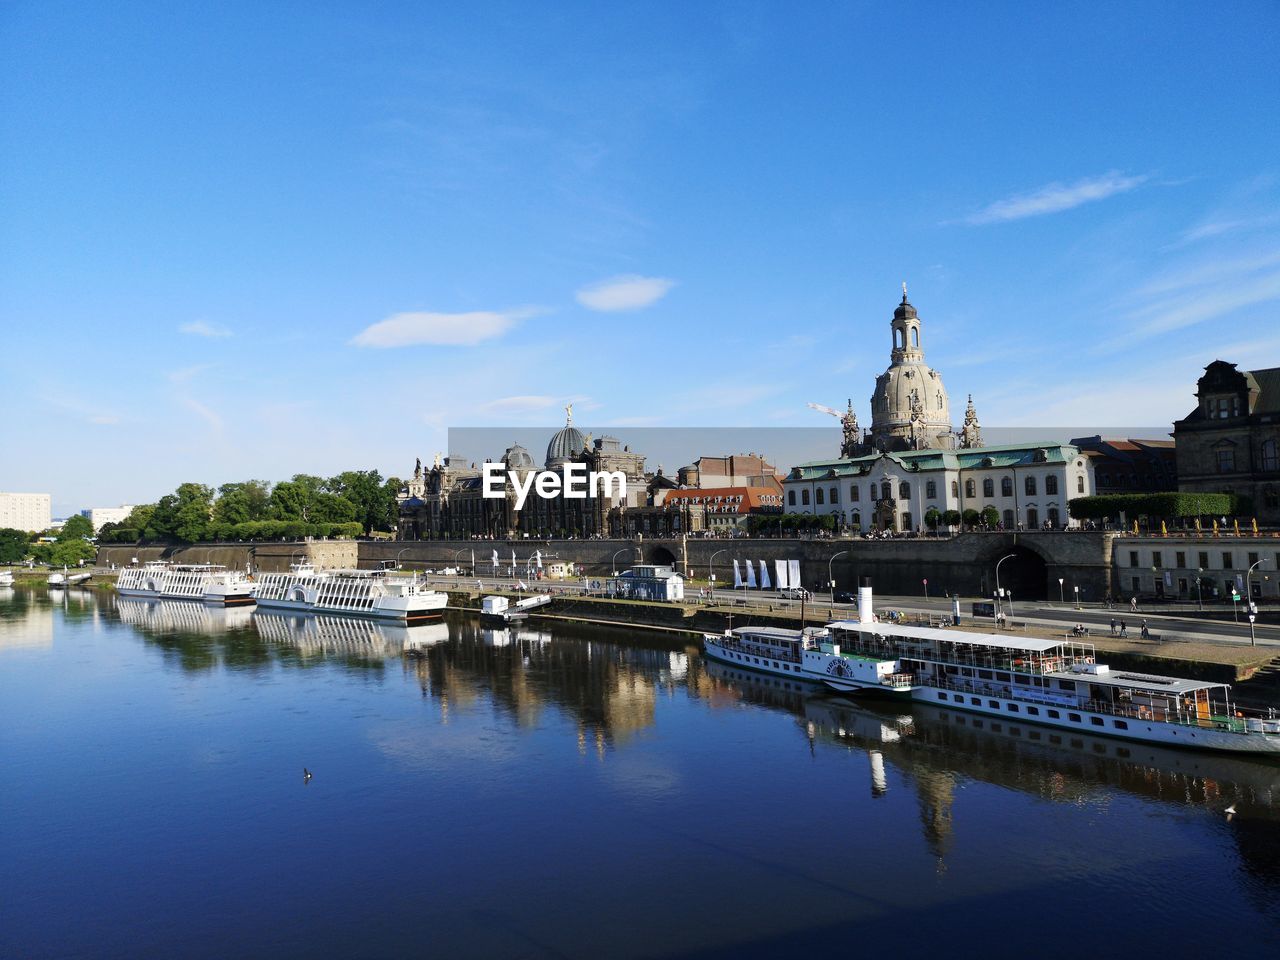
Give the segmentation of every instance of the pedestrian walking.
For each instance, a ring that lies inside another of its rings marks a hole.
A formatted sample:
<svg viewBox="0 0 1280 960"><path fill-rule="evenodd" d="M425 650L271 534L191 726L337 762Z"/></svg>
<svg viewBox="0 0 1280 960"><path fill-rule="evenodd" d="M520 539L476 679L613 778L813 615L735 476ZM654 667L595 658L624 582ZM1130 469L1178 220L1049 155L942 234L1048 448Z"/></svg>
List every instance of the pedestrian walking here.
<svg viewBox="0 0 1280 960"><path fill-rule="evenodd" d="M1131 612L1137 613L1138 609L1138 599L1135 595L1131 599L1130 606Z"/></svg>
<svg viewBox="0 0 1280 960"><path fill-rule="evenodd" d="M1150 632L1146 622L1144 619L1141 624L1141 639L1145 641L1150 639Z"/></svg>
<svg viewBox="0 0 1280 960"><path fill-rule="evenodd" d="M1120 624L1120 629L1119 636L1123 638L1127 637L1127 625L1125 621L1121 619Z"/></svg>
<svg viewBox="0 0 1280 960"><path fill-rule="evenodd" d="M1110 622L1110 633L1112 637L1116 636L1117 632L1117 620L1113 617Z"/></svg>

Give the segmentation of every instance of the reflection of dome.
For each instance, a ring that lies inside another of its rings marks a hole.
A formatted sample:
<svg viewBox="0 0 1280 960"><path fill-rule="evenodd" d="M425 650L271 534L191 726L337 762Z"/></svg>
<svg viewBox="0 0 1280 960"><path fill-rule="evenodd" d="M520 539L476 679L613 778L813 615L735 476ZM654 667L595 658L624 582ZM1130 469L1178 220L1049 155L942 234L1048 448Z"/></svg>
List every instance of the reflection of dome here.
<svg viewBox="0 0 1280 960"><path fill-rule="evenodd" d="M552 437L547 449L545 464L547 468L553 468L568 460L577 460L581 455L586 443L586 437L569 422Z"/></svg>
<svg viewBox="0 0 1280 960"><path fill-rule="evenodd" d="M508 448L502 458L508 470L531 469L535 467L534 461L527 449L517 443Z"/></svg>

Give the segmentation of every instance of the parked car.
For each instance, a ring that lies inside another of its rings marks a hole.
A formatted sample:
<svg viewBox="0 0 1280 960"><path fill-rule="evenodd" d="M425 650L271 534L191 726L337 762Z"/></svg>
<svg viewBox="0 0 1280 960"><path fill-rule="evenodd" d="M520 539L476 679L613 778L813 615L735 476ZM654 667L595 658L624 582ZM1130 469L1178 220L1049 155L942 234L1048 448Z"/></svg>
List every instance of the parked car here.
<svg viewBox="0 0 1280 960"><path fill-rule="evenodd" d="M797 600L807 600L812 598L812 593L806 589L799 587L786 588L781 591L782 598Z"/></svg>
<svg viewBox="0 0 1280 960"><path fill-rule="evenodd" d="M834 602L838 604L854 604L858 603L856 594L848 591L842 591L834 593Z"/></svg>

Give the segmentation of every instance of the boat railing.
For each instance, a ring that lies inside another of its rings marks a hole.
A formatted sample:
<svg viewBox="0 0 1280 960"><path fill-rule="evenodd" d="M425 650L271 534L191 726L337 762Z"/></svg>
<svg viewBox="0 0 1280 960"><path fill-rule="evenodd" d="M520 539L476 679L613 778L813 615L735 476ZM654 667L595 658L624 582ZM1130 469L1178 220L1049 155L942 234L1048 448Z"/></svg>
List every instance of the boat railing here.
<svg viewBox="0 0 1280 960"><path fill-rule="evenodd" d="M1205 729L1216 729L1239 733L1263 733L1280 734L1280 721L1275 721L1275 730L1267 730L1265 721L1251 725L1232 705L1212 702L1208 706L1206 716L1195 710L1171 709L1139 704L1117 704L1092 699L1074 700L1038 695L1035 691L1016 690L1006 685L946 680L942 681L926 677L916 682L925 686L982 696L993 697L1055 709L1103 714L1129 719Z"/></svg>

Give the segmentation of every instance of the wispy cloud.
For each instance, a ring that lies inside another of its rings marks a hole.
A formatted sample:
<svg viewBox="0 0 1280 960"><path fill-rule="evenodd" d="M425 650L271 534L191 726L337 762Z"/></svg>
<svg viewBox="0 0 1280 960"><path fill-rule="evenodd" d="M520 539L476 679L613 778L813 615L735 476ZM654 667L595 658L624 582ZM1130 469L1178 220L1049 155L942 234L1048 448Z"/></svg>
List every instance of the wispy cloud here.
<svg viewBox="0 0 1280 960"><path fill-rule="evenodd" d="M554 397L542 395L519 395L499 398L480 405L478 409L481 413L492 414L512 414L536 412L549 408L556 402Z"/></svg>
<svg viewBox="0 0 1280 960"><path fill-rule="evenodd" d="M201 373L214 367L214 364L207 363L190 366L169 371L165 375L166 379L173 384L183 384L189 382Z"/></svg>
<svg viewBox="0 0 1280 960"><path fill-rule="evenodd" d="M368 327L349 341L352 346L383 348L419 345L472 346L504 335L522 319L535 315L540 311L527 308L509 312L483 311L460 313L414 312L397 313Z"/></svg>
<svg viewBox="0 0 1280 960"><path fill-rule="evenodd" d="M209 323L202 319L182 324L179 328L181 333L208 338L225 338L233 335L231 330L223 326Z"/></svg>
<svg viewBox="0 0 1280 960"><path fill-rule="evenodd" d="M207 406L191 397L184 396L179 398L182 403L205 421L215 433L222 433L224 428L224 420L218 413Z"/></svg>
<svg viewBox="0 0 1280 960"><path fill-rule="evenodd" d="M1054 182L1027 193L1017 195L996 201L966 219L971 226L1011 221L1063 211L1129 191L1149 180L1148 175L1126 176L1115 170L1102 175L1084 179L1068 184Z"/></svg>
<svg viewBox="0 0 1280 960"><path fill-rule="evenodd" d="M588 309L605 312L626 311L644 308L656 302L666 295L675 284L671 279L634 275L622 275L579 289L576 293L576 300Z"/></svg>

